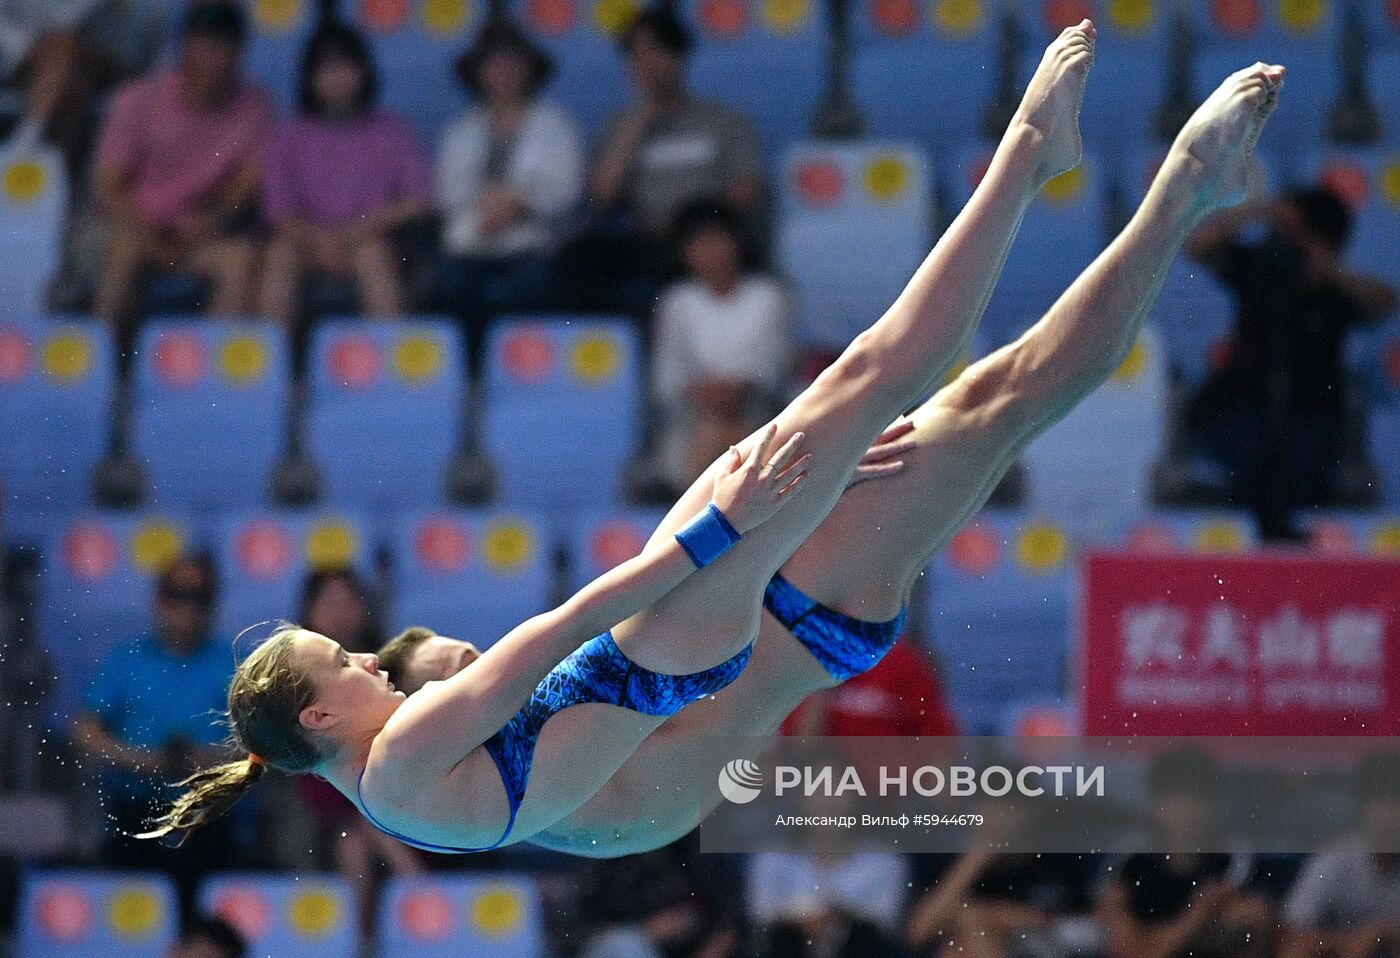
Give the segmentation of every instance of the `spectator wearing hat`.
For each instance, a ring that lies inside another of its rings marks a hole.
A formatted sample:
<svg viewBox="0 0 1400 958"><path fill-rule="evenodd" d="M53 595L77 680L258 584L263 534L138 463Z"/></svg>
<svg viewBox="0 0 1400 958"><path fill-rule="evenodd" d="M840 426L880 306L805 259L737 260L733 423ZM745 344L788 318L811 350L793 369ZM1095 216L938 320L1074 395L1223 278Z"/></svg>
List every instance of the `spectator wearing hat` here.
<svg viewBox="0 0 1400 958"><path fill-rule="evenodd" d="M272 107L265 93L241 79L240 64L247 28L239 5L203 0L192 5L185 18L181 54L175 67L131 83L117 94L100 139L96 161L96 184L99 201L115 225L94 305L99 315L115 327L128 317L137 280L148 269L190 271L212 283L206 309L217 316L245 314L256 253L254 196L259 184L259 161L271 123Z"/></svg>
<svg viewBox="0 0 1400 958"><path fill-rule="evenodd" d="M290 325L297 315L303 279L310 273L353 278L362 311L373 317L402 316L408 304L394 239L395 230L429 213L431 197L428 162L406 120L376 105L378 80L365 38L348 26L334 23L319 30L308 43L301 68L300 113L279 128L266 157L264 212L275 233L268 249L260 296L260 312Z"/></svg>
<svg viewBox="0 0 1400 958"><path fill-rule="evenodd" d="M74 725L74 739L93 770L101 771L101 796L111 824L103 857L108 863L126 867L167 869L174 874L187 907L201 871L228 863L232 839L230 820L211 823L212 831L198 830L181 849L131 838L150 818L172 782L227 756L220 746L226 731L218 718L226 706L227 686L235 667L231 648L211 639L210 626L217 595L214 568L208 557L180 558L161 575L156 585L153 632L117 648L100 666L87 691L83 711Z"/></svg>
<svg viewBox="0 0 1400 958"><path fill-rule="evenodd" d="M779 407L793 357L789 301L781 285L772 277L748 270L744 223L738 212L724 202L700 200L684 208L677 219L674 241L687 275L665 291L658 305L652 383L659 413L661 470L669 483L683 489L728 447L768 419Z"/></svg>
<svg viewBox="0 0 1400 958"><path fill-rule="evenodd" d="M475 102L447 128L438 148L437 197L442 217L442 261L439 288L444 308L464 318L475 332L493 314L548 306L549 257L559 243L565 217L577 207L583 190L583 153L575 123L561 107L540 95L554 73L551 61L518 26L506 18L492 18L457 63L458 75Z"/></svg>
<svg viewBox="0 0 1400 958"><path fill-rule="evenodd" d="M678 16L666 7L642 11L623 33L621 44L632 79L635 101L608 122L589 180L589 200L597 222L587 235L571 247L560 265L564 294L574 307L584 309L647 309L670 264L658 254L679 213L689 202L716 196L736 210L753 235L764 197L763 163L752 121L730 106L696 96L687 86L685 70L693 38ZM615 287L625 291L622 300L607 294Z"/></svg>

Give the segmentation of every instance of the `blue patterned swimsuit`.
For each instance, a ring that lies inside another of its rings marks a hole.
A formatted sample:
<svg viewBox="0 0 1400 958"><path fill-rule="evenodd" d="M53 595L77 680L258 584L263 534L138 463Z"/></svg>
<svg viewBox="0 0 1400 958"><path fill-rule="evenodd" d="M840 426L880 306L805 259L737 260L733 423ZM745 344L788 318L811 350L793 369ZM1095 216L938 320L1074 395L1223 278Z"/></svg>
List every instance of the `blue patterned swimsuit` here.
<svg viewBox="0 0 1400 958"><path fill-rule="evenodd" d="M895 619L884 622L869 622L853 618L822 605L804 594L780 575L775 575L765 590L764 606L813 656L836 679L842 682L869 669L881 660L902 633L908 610L904 608Z"/></svg>
<svg viewBox="0 0 1400 958"><path fill-rule="evenodd" d="M484 745L499 771L509 802L509 820L503 835L492 845L474 848L439 845L413 839L381 824L368 810L360 793L363 771L357 784L357 796L362 811L373 826L408 845L428 851L452 854L461 854L491 850L502 845L510 835L526 791L535 746L544 724L561 710L581 703L602 703L620 706L646 715L671 716L687 704L719 691L734 681L750 659L752 643L725 662L702 672L679 676L654 672L632 663L621 651L608 631L588 641L561 662L538 685L526 705Z"/></svg>

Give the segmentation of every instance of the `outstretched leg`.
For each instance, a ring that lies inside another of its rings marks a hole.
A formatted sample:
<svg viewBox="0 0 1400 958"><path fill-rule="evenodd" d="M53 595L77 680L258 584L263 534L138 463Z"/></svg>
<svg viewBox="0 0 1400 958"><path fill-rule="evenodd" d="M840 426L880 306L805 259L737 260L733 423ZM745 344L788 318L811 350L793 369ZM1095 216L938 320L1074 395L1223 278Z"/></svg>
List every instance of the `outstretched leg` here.
<svg viewBox="0 0 1400 958"><path fill-rule="evenodd" d="M831 509L868 444L888 422L927 393L961 353L985 307L1018 226L1034 196L1049 179L1076 164L1081 156L1077 117L1085 78L1093 57L1094 29L1087 20L1061 35L1047 53L980 186L889 310L777 418L780 439L804 431L813 461L802 498L760 528L721 561L693 577L645 613L614 631L620 647L639 664L663 672L692 672L715 664L718 650L732 655L756 634L762 590L769 579ZM705 504L712 486L712 466L675 506L655 534L668 537Z"/></svg>
<svg viewBox="0 0 1400 958"><path fill-rule="evenodd" d="M1277 100L1283 70L1261 64L1234 75L1197 111L1178 138L1141 208L1116 240L1027 334L973 366L913 414L915 448L900 476L853 488L783 569L783 575L817 601L858 618L876 621L892 617L906 600L915 579L928 560L981 505L1021 448L1111 375L1131 347L1159 291L1168 266L1189 233L1210 211L1242 200L1251 151ZM748 668L737 681L711 699L692 704L652 735L602 793L536 841L580 854L619 855L667 843L690 829L710 810L707 800L676 787L674 774L701 736L770 734L805 696L835 683L800 644L770 616L764 616L762 635Z"/></svg>

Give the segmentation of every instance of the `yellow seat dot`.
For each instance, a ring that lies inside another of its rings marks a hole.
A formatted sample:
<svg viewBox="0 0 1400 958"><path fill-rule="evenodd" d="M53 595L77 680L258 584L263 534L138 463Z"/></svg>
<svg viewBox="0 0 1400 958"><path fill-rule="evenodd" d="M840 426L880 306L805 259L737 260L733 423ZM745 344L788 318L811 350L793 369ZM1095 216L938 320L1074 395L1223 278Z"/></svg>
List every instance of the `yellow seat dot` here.
<svg viewBox="0 0 1400 958"><path fill-rule="evenodd" d="M1234 553L1243 551L1245 546L1244 536L1238 524L1232 521L1220 520L1204 523L1197 531L1194 541L1196 551L1204 553Z"/></svg>
<svg viewBox="0 0 1400 958"><path fill-rule="evenodd" d="M423 9L424 22L431 31L443 36L449 36L457 33L465 26L469 19L469 8L467 0L427 0Z"/></svg>
<svg viewBox="0 0 1400 958"><path fill-rule="evenodd" d="M12 164L4 171L3 186L5 194L9 199L22 204L35 202L43 194L47 184L47 173L40 163L30 160L22 160Z"/></svg>
<svg viewBox="0 0 1400 958"><path fill-rule="evenodd" d="M982 0L935 0L932 21L939 32L957 37L964 37L976 32L982 23L984 13Z"/></svg>
<svg viewBox="0 0 1400 958"><path fill-rule="evenodd" d="M144 524L134 531L131 541L131 556L134 563L149 574L160 574L170 567L182 554L184 542L180 532L173 526L164 522L156 521Z"/></svg>
<svg viewBox="0 0 1400 958"><path fill-rule="evenodd" d="M409 336L400 341L394 349L393 362L396 373L407 382L420 383L436 378L442 367L442 351L438 344L430 338L423 336Z"/></svg>
<svg viewBox="0 0 1400 958"><path fill-rule="evenodd" d="M1133 344L1124 360L1115 371L1113 375L1113 380L1122 383L1132 382L1142 376L1147 364L1147 349L1140 340Z"/></svg>
<svg viewBox="0 0 1400 958"><path fill-rule="evenodd" d="M1378 556L1390 558L1400 557L1400 522L1392 522L1379 523L1371 538L1371 552Z"/></svg>
<svg viewBox="0 0 1400 958"><path fill-rule="evenodd" d="M161 914L160 904L152 893L145 889L123 889L115 892L110 902L109 917L111 926L120 936L130 939L144 939L152 936Z"/></svg>
<svg viewBox="0 0 1400 958"><path fill-rule="evenodd" d="M221 371L227 380L238 385L247 385L260 380L266 367L266 351L261 341L251 336L236 336L226 341L221 347L219 359Z"/></svg>
<svg viewBox="0 0 1400 958"><path fill-rule="evenodd" d="M595 26L598 31L607 35L616 36L621 33L637 14L639 7L637 0L597 0L593 10Z"/></svg>
<svg viewBox="0 0 1400 958"><path fill-rule="evenodd" d="M1381 180L1382 192L1387 201L1393 206L1400 207L1400 158L1395 158L1387 164L1382 174Z"/></svg>
<svg viewBox="0 0 1400 958"><path fill-rule="evenodd" d="M298 21L301 11L301 0L256 0L254 7L254 17L259 26L266 32L286 32Z"/></svg>
<svg viewBox="0 0 1400 958"><path fill-rule="evenodd" d="M91 353L90 344L85 336L65 334L51 337L44 346L43 355L43 366L46 376L56 380L70 383L83 379L91 367Z"/></svg>
<svg viewBox="0 0 1400 958"><path fill-rule="evenodd" d="M1278 13L1284 28L1295 34L1310 34L1316 32L1322 21L1325 13L1324 0L1279 0Z"/></svg>
<svg viewBox="0 0 1400 958"><path fill-rule="evenodd" d="M617 373L619 361L619 348L612 336L600 335L582 337L573 347L572 356L572 369L576 379L587 385L597 386L612 380Z"/></svg>
<svg viewBox="0 0 1400 958"><path fill-rule="evenodd" d="M1017 546L1017 554L1018 560L1024 568L1037 573L1047 573L1059 567L1064 561L1068 552L1068 541L1064 533L1057 527L1047 524L1036 524L1028 527L1023 531Z"/></svg>
<svg viewBox="0 0 1400 958"><path fill-rule="evenodd" d="M1082 164L1051 179L1043 188L1042 195L1053 204L1063 206L1070 206L1078 199L1084 188L1084 171Z"/></svg>
<svg viewBox="0 0 1400 958"><path fill-rule="evenodd" d="M1109 16L1113 23L1123 32L1133 34L1145 33L1156 17L1155 0L1112 0L1109 6Z"/></svg>
<svg viewBox="0 0 1400 958"><path fill-rule="evenodd" d="M351 564L357 551L358 538L353 529L339 522L329 522L316 525L308 535L306 546L307 560L314 569L321 570L342 568Z"/></svg>
<svg viewBox="0 0 1400 958"><path fill-rule="evenodd" d="M288 915L289 925L303 937L316 938L324 937L335 928L340 919L340 907L335 897L328 892L316 890L307 892L297 896L289 902Z"/></svg>
<svg viewBox="0 0 1400 958"><path fill-rule="evenodd" d="M779 34L789 34L797 32L806 24L809 18L809 0L764 0L764 18L773 32Z"/></svg>
<svg viewBox="0 0 1400 958"><path fill-rule="evenodd" d="M516 929L522 919L523 907L520 897L512 888L492 888L481 893L469 903L470 917L473 925L482 936L504 937Z"/></svg>
<svg viewBox="0 0 1400 958"><path fill-rule="evenodd" d="M483 553L489 566L497 571L508 572L517 570L531 558L534 550L534 540L530 528L522 523L514 521L507 521L491 526L485 533L483 544Z"/></svg>
<svg viewBox="0 0 1400 958"><path fill-rule="evenodd" d="M908 186L909 180L909 170L907 164L898 157L882 156L872 160L866 167L864 175L864 185L871 197L880 203L888 203L898 199Z"/></svg>

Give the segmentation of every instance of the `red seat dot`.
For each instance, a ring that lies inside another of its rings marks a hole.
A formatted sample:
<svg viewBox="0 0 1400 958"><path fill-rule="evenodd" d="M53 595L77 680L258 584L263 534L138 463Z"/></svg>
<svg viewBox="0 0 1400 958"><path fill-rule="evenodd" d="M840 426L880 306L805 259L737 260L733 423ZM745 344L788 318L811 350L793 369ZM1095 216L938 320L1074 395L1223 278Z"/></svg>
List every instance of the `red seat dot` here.
<svg viewBox="0 0 1400 958"><path fill-rule="evenodd" d="M1211 8L1212 18L1220 31L1232 39L1243 39L1251 36L1259 29L1261 16L1258 0L1213 0Z"/></svg>
<svg viewBox="0 0 1400 958"><path fill-rule="evenodd" d="M379 377L381 366L379 351L375 343L366 337L349 334L338 339L328 351L328 362L333 381L352 389L363 389L374 383Z"/></svg>
<svg viewBox="0 0 1400 958"><path fill-rule="evenodd" d="M418 941L440 941L450 934L454 921L454 910L451 903L445 895L438 891L426 890L412 892L404 898L400 906L400 923L412 939Z"/></svg>
<svg viewBox="0 0 1400 958"><path fill-rule="evenodd" d="M461 571L466 566L470 552L470 544L466 531L458 523L445 519L435 519L426 521L419 530L416 539L416 546L420 560L425 567L440 573L452 573Z"/></svg>
<svg viewBox="0 0 1400 958"><path fill-rule="evenodd" d="M590 546L590 553L595 569L600 572L610 569L639 554L645 546L646 538L638 528L622 521L604 524L592 534Z"/></svg>
<svg viewBox="0 0 1400 958"><path fill-rule="evenodd" d="M1175 550L1176 541L1171 529L1161 523L1142 523L1133 528L1125 544L1130 551L1155 553Z"/></svg>
<svg viewBox="0 0 1400 958"><path fill-rule="evenodd" d="M798 194L808 206L819 208L829 207L838 202L844 187L843 179L840 169L833 163L822 161L809 161L801 165L796 172L796 182Z"/></svg>
<svg viewBox="0 0 1400 958"><path fill-rule="evenodd" d="M168 384L179 387L191 387L203 377L205 365L205 351L203 342L194 334L173 332L160 337L155 345L154 362L157 375Z"/></svg>
<svg viewBox="0 0 1400 958"><path fill-rule="evenodd" d="M509 334L503 344L502 351L505 369L513 377L526 383L539 383L548 378L552 370L554 362L554 344L546 334L536 330L517 330Z"/></svg>
<svg viewBox="0 0 1400 958"><path fill-rule="evenodd" d="M1091 19L1093 14L1089 4L1084 0L1049 0L1045 3L1043 11L1046 25L1050 30L1058 32L1070 26L1076 25L1085 19Z"/></svg>
<svg viewBox="0 0 1400 958"><path fill-rule="evenodd" d="M0 329L0 383L16 383L25 376L29 367L30 351L28 340L16 329Z"/></svg>
<svg viewBox="0 0 1400 958"><path fill-rule="evenodd" d="M870 9L872 21L878 32L893 36L907 35L915 29L918 19L918 9L913 0L873 0Z"/></svg>
<svg viewBox="0 0 1400 958"><path fill-rule="evenodd" d="M721 38L732 38L742 33L747 25L747 13L742 0L702 0L699 19L702 27L710 35Z"/></svg>
<svg viewBox="0 0 1400 958"><path fill-rule="evenodd" d="M1369 177L1365 168L1355 163L1340 162L1327 165L1320 179L1323 186L1335 194L1354 210L1365 205L1369 191Z"/></svg>
<svg viewBox="0 0 1400 958"><path fill-rule="evenodd" d="M1000 556L1000 544L994 532L982 525L974 524L963 529L954 538L949 546L949 557L954 567L963 572L971 574L984 574L990 572L997 566Z"/></svg>

